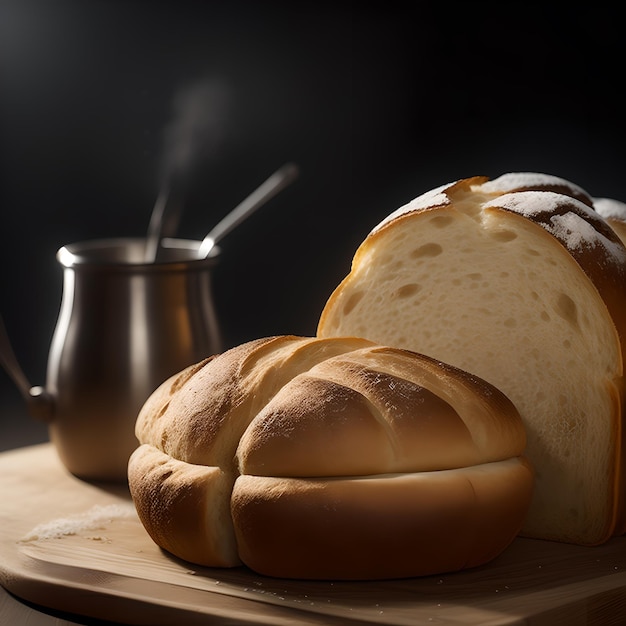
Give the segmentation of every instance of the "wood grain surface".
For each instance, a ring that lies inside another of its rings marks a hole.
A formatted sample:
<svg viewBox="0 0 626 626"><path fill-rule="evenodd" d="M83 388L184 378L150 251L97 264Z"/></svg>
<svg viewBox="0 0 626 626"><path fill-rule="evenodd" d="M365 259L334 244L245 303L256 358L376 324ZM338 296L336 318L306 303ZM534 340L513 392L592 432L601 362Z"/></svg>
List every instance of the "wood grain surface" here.
<svg viewBox="0 0 626 626"><path fill-rule="evenodd" d="M519 538L499 557L485 566L465 571L415 579L369 582L296 581L263 577L245 568L215 569L198 567L167 555L152 542L138 520L126 487L86 483L68 474L61 465L51 444L46 443L0 454L0 583L15 596L51 609L129 624L270 624L274 625L313 624L465 625L478 624L486 626L525 625L541 626L597 624L605 626L626 624L626 537L615 538L603 546L591 548Z"/></svg>

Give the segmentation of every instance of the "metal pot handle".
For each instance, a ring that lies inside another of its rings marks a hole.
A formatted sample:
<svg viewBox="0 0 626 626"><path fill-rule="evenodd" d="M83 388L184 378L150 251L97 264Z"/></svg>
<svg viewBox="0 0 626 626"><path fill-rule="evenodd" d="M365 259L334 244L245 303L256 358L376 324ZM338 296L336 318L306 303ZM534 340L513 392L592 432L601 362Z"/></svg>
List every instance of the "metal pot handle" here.
<svg viewBox="0 0 626 626"><path fill-rule="evenodd" d="M9 338L2 316L0 314L0 363L14 382L26 402L32 416L43 421L47 422L51 420L53 415L53 401L51 395L45 391L44 387L35 386L31 386L16 357Z"/></svg>

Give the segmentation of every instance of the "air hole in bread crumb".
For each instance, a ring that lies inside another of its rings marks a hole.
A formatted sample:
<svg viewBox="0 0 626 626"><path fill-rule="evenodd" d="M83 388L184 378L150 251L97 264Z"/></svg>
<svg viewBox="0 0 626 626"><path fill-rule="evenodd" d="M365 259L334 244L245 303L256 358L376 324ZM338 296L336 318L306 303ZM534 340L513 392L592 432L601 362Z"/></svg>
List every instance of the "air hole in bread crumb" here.
<svg viewBox="0 0 626 626"><path fill-rule="evenodd" d="M516 239L518 235L515 232L507 230L499 230L501 231L496 231L492 233L493 238L498 241L504 242L508 242Z"/></svg>
<svg viewBox="0 0 626 626"><path fill-rule="evenodd" d="M360 291L352 294L346 303L343 308L343 315L346 316L350 314L358 304L364 296L364 292Z"/></svg>
<svg viewBox="0 0 626 626"><path fill-rule="evenodd" d="M408 298L416 294L421 290L421 286L414 283L403 285L394 291L391 297L401 299Z"/></svg>
<svg viewBox="0 0 626 626"><path fill-rule="evenodd" d="M170 402L168 401L162 406L157 415L157 419L163 416L164 414L167 410L169 406Z"/></svg>
<svg viewBox="0 0 626 626"><path fill-rule="evenodd" d="M452 216L445 215L443 216L436 216L431 219L430 222L432 225L438 228L444 228L450 224L453 220Z"/></svg>
<svg viewBox="0 0 626 626"><path fill-rule="evenodd" d="M513 318L506 318L503 323L505 327L509 328L513 328L517 326L517 321Z"/></svg>
<svg viewBox="0 0 626 626"><path fill-rule="evenodd" d="M549 322L551 319L548 313L545 310L541 312L541 319L544 321Z"/></svg>
<svg viewBox="0 0 626 626"><path fill-rule="evenodd" d="M394 234L396 235L390 240L390 244L392 245L396 245L400 244L406 240L408 235L405 231L401 231Z"/></svg>
<svg viewBox="0 0 626 626"><path fill-rule="evenodd" d="M526 251L527 254L533 256L540 256L540 253L536 250L531 248L527 248Z"/></svg>
<svg viewBox="0 0 626 626"><path fill-rule="evenodd" d="M558 315L574 326L578 326L578 309L575 302L565 293L558 294L555 310Z"/></svg>
<svg viewBox="0 0 626 626"><path fill-rule="evenodd" d="M467 277L472 280L478 280L482 278L482 274L480 273L469 273L471 274L467 274Z"/></svg>
<svg viewBox="0 0 626 626"><path fill-rule="evenodd" d="M413 258L431 257L435 257L442 254L443 250L442 245L435 243L429 243L423 245L416 249L412 251L410 256Z"/></svg>

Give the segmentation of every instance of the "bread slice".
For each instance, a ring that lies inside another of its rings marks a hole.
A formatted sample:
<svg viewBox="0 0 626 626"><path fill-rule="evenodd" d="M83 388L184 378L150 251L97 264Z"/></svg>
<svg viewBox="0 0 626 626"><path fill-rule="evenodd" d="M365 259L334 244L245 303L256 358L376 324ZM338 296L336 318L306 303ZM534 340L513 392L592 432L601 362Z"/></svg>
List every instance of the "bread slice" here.
<svg viewBox="0 0 626 626"><path fill-rule="evenodd" d="M319 320L318 337L361 336L377 343L418 351L478 375L505 393L519 409L527 431L527 455L536 470L536 484L532 504L522 531L527 536L589 545L601 543L625 531L624 390L623 368L626 331L626 248L606 222L593 210L590 196L570 182L544 174L522 173L505 175L492 181L484 177L469 178L434 189L395 211L375 227L356 252L350 272L328 299Z"/></svg>
<svg viewBox="0 0 626 626"><path fill-rule="evenodd" d="M593 199L593 206L597 213L602 216L613 229L623 242L626 243L626 203L612 198L601 197Z"/></svg>

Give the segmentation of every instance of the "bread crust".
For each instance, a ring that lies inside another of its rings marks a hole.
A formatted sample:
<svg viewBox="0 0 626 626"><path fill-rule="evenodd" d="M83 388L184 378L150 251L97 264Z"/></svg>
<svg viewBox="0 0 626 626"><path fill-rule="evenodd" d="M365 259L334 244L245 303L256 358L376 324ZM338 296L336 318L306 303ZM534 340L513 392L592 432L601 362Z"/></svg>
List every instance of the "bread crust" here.
<svg viewBox="0 0 626 626"><path fill-rule="evenodd" d="M240 476L235 485L232 504L237 540L242 560L255 571L270 576L309 579L372 579L410 577L455 571L484 564L502 552L517 535L533 485L533 472L524 459L509 460L453 470L340 479L310 479Z"/></svg>
<svg viewBox="0 0 626 626"><path fill-rule="evenodd" d="M253 420L241 439L237 451L240 473L280 477L332 477L440 470L474 465L523 455L526 439L517 411L511 402L492 386L464 372L423 355L374 345L327 359L287 383Z"/></svg>
<svg viewBox="0 0 626 626"><path fill-rule="evenodd" d="M217 467L191 464L178 460L147 444L143 444L134 451L129 462L129 488L140 519L146 530L156 544L178 557L195 563L220 567L233 567L241 564L230 519L229 501L235 477Z"/></svg>
<svg viewBox="0 0 626 626"><path fill-rule="evenodd" d="M579 186L565 179L552 175L534 172L513 172L504 174L492 180L487 180L480 185L480 192L496 196L525 191L546 191L553 192L576 199L589 207L593 206L593 200L590 194Z"/></svg>
<svg viewBox="0 0 626 626"><path fill-rule="evenodd" d="M143 405L136 422L135 433L140 443L150 443L175 458L189 463L226 467L233 462L233 442L239 440L250 420L287 381L321 357L372 344L365 339L343 338L320 342L314 338L285 335L256 339L237 346L220 355L217 359L209 358L180 372L163 383Z"/></svg>
<svg viewBox="0 0 626 626"><path fill-rule="evenodd" d="M601 197L599 198L593 198L593 207L596 211L613 229L621 240L626 244L626 203L612 198Z"/></svg>

